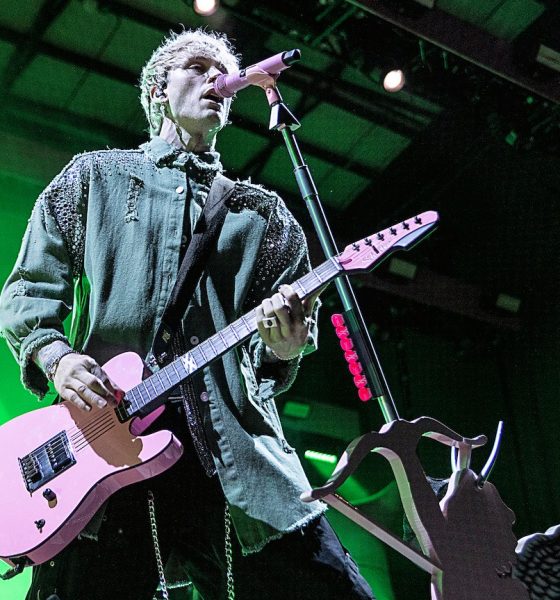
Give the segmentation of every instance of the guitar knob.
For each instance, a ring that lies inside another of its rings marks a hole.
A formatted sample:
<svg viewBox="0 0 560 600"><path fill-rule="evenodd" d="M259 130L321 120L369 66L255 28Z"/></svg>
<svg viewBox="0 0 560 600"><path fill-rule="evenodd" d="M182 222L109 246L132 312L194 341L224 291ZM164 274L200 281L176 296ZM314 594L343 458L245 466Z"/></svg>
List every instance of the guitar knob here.
<svg viewBox="0 0 560 600"><path fill-rule="evenodd" d="M54 492L49 488L48 488L44 490L42 496L48 501L54 501L56 498L56 493Z"/></svg>

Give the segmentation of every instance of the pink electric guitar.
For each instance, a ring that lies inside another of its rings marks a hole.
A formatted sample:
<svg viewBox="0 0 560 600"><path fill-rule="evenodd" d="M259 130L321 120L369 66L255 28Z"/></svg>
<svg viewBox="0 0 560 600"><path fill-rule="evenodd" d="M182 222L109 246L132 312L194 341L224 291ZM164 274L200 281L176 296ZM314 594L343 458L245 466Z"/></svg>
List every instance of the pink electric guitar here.
<svg viewBox="0 0 560 600"><path fill-rule="evenodd" d="M142 358L132 352L116 356L104 365L105 372L127 393L118 407L95 408L90 412L85 412L66 402L35 410L11 420L0 428L0 479L4 491L0 496L0 557L19 571L25 566L50 560L78 535L106 499L120 488L163 472L178 460L183 450L179 441L168 431L163 430L144 436L139 435L163 412L166 394L179 383L251 336L256 330L256 311L252 310L190 351L143 380L145 368ZM409 249L435 227L438 217L436 212L428 211L348 246L341 254L328 260L292 284L300 298L310 295L341 274L368 271L398 248Z"/></svg>

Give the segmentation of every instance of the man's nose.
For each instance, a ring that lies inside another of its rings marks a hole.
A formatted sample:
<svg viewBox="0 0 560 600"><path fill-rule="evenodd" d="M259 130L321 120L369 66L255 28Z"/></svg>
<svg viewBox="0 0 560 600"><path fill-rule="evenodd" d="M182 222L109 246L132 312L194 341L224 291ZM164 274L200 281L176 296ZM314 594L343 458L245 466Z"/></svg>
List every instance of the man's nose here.
<svg viewBox="0 0 560 600"><path fill-rule="evenodd" d="M210 82L214 82L219 75L222 74L220 70L214 67L211 67L207 72L207 80Z"/></svg>

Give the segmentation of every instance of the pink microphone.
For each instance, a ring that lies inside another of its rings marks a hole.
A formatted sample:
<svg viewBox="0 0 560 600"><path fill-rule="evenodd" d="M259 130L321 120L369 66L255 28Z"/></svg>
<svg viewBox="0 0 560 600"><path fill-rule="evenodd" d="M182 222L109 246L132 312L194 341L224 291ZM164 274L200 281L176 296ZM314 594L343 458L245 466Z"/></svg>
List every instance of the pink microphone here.
<svg viewBox="0 0 560 600"><path fill-rule="evenodd" d="M243 69L231 73L218 75L213 84L215 93L222 98L227 98L231 97L238 91L252 85L257 85L291 66L301 58L301 53L299 49L288 50L263 60Z"/></svg>

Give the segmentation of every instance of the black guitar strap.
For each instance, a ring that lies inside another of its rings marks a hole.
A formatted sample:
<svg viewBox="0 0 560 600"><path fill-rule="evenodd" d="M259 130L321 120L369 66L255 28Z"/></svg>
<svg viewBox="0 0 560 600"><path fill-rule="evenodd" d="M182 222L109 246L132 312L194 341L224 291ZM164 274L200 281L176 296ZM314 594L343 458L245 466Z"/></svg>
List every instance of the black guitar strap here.
<svg viewBox="0 0 560 600"><path fill-rule="evenodd" d="M161 322L153 342L151 353L158 365L163 366L172 356L171 343L203 272L205 265L219 235L228 211L228 200L232 193L235 185L233 181L218 173L214 179L201 215L196 224L181 264L175 284L167 303Z"/></svg>

